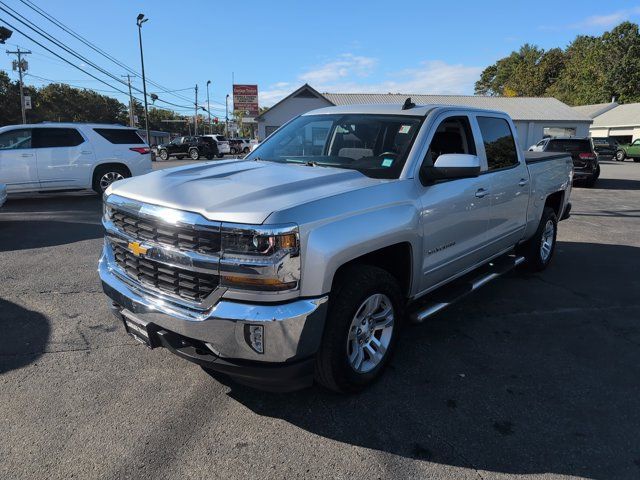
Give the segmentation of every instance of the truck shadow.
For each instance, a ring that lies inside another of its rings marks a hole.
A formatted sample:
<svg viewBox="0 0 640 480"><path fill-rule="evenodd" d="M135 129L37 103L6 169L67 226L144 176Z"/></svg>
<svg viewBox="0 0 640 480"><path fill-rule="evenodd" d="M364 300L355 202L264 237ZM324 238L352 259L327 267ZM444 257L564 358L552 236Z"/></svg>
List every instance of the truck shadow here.
<svg viewBox="0 0 640 480"><path fill-rule="evenodd" d="M637 381L640 376L640 305L637 267L640 263L640 249L628 246L559 242L554 263L545 273L533 275L509 274L509 278L496 281L425 324L404 328L400 347L380 381L357 396L339 396L317 387L292 394L267 394L226 381L231 388L229 395L257 414L282 419L311 433L349 444L414 459L484 471L517 474L549 473L602 479L640 477L640 388Z"/></svg>
<svg viewBox="0 0 640 480"><path fill-rule="evenodd" d="M603 178L599 178L594 187L594 189L619 190L640 190L640 181L636 180L625 179Z"/></svg>
<svg viewBox="0 0 640 480"><path fill-rule="evenodd" d="M50 333L49 321L45 316L37 312L29 310L7 300L0 298L0 375L21 367L28 365L41 356L45 349Z"/></svg>

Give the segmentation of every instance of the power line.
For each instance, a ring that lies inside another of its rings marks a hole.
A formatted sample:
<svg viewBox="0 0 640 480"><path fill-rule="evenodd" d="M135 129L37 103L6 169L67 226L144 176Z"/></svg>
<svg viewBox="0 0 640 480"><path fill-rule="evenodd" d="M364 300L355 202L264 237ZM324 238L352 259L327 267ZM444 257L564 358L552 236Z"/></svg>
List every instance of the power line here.
<svg viewBox="0 0 640 480"><path fill-rule="evenodd" d="M72 29L61 22L52 15L48 13L34 3L29 0L19 0L25 5L53 24L78 40L96 52L109 60L137 77L141 76L133 69L125 64L79 34ZM191 101L188 97L174 93L181 91L191 90L191 88L175 90L171 90L147 78L148 82L165 93L169 93L184 101Z"/></svg>

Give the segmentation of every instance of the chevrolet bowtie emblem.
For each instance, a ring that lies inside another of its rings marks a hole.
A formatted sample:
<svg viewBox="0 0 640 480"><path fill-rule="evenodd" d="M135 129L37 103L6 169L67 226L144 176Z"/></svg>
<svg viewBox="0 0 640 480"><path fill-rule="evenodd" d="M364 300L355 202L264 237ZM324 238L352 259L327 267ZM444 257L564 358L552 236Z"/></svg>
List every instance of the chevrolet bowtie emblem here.
<svg viewBox="0 0 640 480"><path fill-rule="evenodd" d="M138 257L147 253L148 249L141 246L140 243L136 242L131 242L129 243L128 244L128 250L132 253L137 257Z"/></svg>

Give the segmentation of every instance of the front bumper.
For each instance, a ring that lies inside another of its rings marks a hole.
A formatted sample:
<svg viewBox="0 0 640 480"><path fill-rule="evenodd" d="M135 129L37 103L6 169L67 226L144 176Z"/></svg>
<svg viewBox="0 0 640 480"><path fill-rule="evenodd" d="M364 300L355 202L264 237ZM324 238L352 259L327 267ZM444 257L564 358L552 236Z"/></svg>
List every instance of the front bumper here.
<svg viewBox="0 0 640 480"><path fill-rule="evenodd" d="M120 316L129 314L141 323L203 345L211 356L197 359L196 363L208 362L211 369L226 362L231 364L238 374L242 373L240 367L246 362L252 363L254 369L261 365L268 369L279 367L287 368L297 362L307 360L315 355L319 347L323 332L328 296L309 299L302 299L280 304L251 304L221 299L208 310L197 310L178 305L146 289L139 284L124 276L110 262L109 248L106 244L99 265L99 273L105 294L112 300L115 312ZM252 348L247 333L247 326L263 326L263 352L259 353Z"/></svg>

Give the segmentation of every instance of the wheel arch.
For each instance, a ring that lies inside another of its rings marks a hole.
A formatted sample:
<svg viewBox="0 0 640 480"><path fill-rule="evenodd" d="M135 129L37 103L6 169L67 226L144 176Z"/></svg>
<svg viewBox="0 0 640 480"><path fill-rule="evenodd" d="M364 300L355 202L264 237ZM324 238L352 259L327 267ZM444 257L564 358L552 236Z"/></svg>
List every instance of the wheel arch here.
<svg viewBox="0 0 640 480"><path fill-rule="evenodd" d="M548 195L545 201L544 207L549 207L553 209L558 219L560 219L562 215L562 211L564 206L564 200L565 192L561 190L560 191L554 192Z"/></svg>

